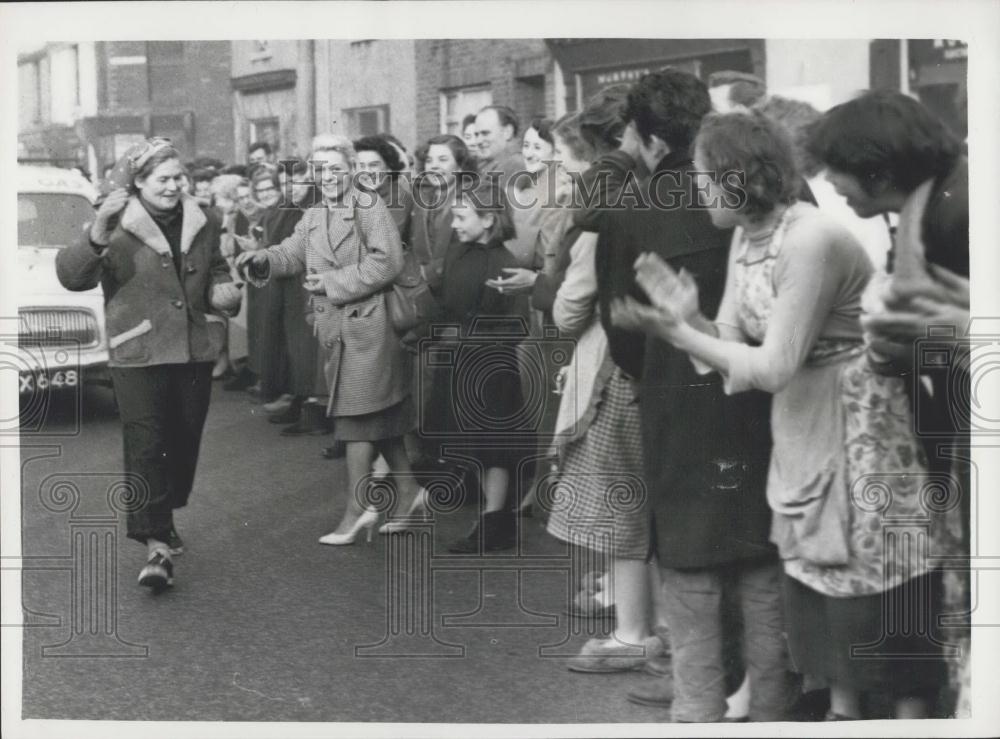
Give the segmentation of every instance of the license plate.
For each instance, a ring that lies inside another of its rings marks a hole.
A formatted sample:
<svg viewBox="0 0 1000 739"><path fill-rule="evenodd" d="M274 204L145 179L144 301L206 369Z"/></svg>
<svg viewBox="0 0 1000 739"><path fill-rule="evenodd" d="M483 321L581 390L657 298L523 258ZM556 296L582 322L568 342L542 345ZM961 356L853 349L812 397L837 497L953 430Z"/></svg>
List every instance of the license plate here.
<svg viewBox="0 0 1000 739"><path fill-rule="evenodd" d="M79 373L75 370L63 370L51 372L26 372L20 374L20 394L28 394L38 391L75 387L79 384Z"/></svg>

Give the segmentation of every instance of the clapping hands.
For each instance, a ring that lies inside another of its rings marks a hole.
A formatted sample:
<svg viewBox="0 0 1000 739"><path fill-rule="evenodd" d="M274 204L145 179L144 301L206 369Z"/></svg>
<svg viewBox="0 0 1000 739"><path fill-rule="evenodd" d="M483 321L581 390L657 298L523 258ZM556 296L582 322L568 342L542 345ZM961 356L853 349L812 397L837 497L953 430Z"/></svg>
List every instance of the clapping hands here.
<svg viewBox="0 0 1000 739"><path fill-rule="evenodd" d="M881 296L884 306L880 311L862 315L862 325L868 335L871 348L877 352L902 362L911 362L913 358L913 342L928 335L931 326L945 326L955 329L955 336L962 336L969 326L970 316L969 280L938 266L930 265L928 270L932 279L900 283L890 280Z"/></svg>
<svg viewBox="0 0 1000 739"><path fill-rule="evenodd" d="M649 298L651 304L645 305L629 296L614 300L611 305L611 320L615 325L627 330L639 331L669 340L674 332L699 314L698 289L693 277L683 269L678 273L656 254L644 253L637 258L634 264L636 282Z"/></svg>

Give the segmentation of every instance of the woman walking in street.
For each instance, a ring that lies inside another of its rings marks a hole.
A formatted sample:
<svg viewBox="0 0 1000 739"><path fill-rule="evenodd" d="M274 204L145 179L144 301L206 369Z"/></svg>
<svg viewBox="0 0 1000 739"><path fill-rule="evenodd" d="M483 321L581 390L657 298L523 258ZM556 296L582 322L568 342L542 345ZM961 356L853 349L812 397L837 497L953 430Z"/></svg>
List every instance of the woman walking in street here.
<svg viewBox="0 0 1000 739"><path fill-rule="evenodd" d="M310 208L289 237L279 244L242 255L238 263L252 283L265 284L270 279L303 274L306 288L313 294L316 335L328 353L326 372L330 394L328 413L335 418L335 439L345 441L349 486L344 515L335 530L320 538L320 543L335 545L351 544L364 528L370 535L379 513L367 504L369 472L377 453L384 456L403 501L400 509L412 515L426 505L426 492L419 487L412 475L402 437L414 427L408 368L400 342L388 316L385 291L403 267L403 253L399 233L384 202L373 193L354 187L356 153L349 140L334 136L322 136L321 145L309 158L322 168L321 189L324 207ZM389 532L405 523L389 521L382 529Z"/></svg>
<svg viewBox="0 0 1000 739"><path fill-rule="evenodd" d="M89 290L100 284L104 291L111 377L123 425L125 472L141 483L135 494L135 507L127 515L127 536L147 545L147 560L139 575L139 583L158 592L173 583L173 557L184 549L175 527L173 511L186 505L194 482L202 432L209 405L213 367L224 345L225 323L223 314L234 315L242 299L220 250L220 225L216 217L183 193L183 169L178 152L165 139L153 139L130 149L126 155L130 182L127 188L115 190L104 200L84 241L59 252L56 262L57 276L68 290Z"/></svg>

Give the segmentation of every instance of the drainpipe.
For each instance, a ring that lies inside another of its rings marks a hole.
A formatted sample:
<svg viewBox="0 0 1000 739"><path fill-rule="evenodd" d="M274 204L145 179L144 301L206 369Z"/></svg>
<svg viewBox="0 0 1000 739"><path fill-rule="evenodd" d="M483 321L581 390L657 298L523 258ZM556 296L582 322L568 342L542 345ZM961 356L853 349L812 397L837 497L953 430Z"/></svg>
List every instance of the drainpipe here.
<svg viewBox="0 0 1000 739"><path fill-rule="evenodd" d="M296 155L306 157L316 130L315 45L313 40L299 41L298 67L296 85L296 107L297 111L296 142Z"/></svg>

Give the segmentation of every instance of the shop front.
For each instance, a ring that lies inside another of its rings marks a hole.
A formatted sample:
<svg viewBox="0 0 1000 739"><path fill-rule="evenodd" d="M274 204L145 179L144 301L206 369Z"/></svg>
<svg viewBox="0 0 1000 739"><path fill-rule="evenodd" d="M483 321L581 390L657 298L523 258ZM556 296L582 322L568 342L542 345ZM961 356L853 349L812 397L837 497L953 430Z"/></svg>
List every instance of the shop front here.
<svg viewBox="0 0 1000 739"><path fill-rule="evenodd" d="M758 39L547 39L548 47L562 69L565 87L565 108L568 112L579 110L590 96L609 85L634 83L644 74L669 66L688 71L707 82L712 73L720 71L737 71L755 74L763 78L765 65L765 41Z"/></svg>

